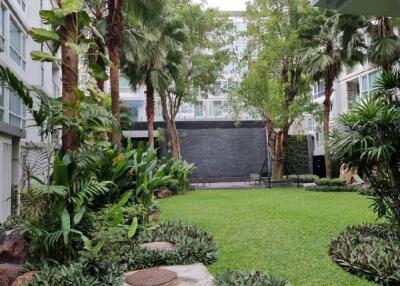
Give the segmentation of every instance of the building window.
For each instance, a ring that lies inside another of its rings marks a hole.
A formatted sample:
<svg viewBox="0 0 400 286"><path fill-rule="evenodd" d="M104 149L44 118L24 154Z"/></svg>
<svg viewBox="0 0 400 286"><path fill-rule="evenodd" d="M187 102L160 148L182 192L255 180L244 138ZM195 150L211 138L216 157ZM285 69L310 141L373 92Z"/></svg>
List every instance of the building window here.
<svg viewBox="0 0 400 286"><path fill-rule="evenodd" d="M200 101L196 103L194 108L195 116L196 117L203 117L203 103L204 102Z"/></svg>
<svg viewBox="0 0 400 286"><path fill-rule="evenodd" d="M136 106L132 107L128 107L128 112L131 118L134 122L137 122L139 118L139 108Z"/></svg>
<svg viewBox="0 0 400 286"><path fill-rule="evenodd" d="M180 113L184 114L193 113L193 105L190 103L183 103L180 108Z"/></svg>
<svg viewBox="0 0 400 286"><path fill-rule="evenodd" d="M218 81L214 83L213 88L213 95L216 96L220 96L221 94L221 83L222 82Z"/></svg>
<svg viewBox="0 0 400 286"><path fill-rule="evenodd" d="M374 92L376 89L376 84L377 80L380 76L381 75L381 71L375 71L373 72L368 74L361 77L361 86L362 96L367 96Z"/></svg>
<svg viewBox="0 0 400 286"><path fill-rule="evenodd" d="M313 87L313 98L316 99L321 97L325 95L325 85L324 81L320 81L316 83L315 83Z"/></svg>
<svg viewBox="0 0 400 286"><path fill-rule="evenodd" d="M123 78L121 75L119 84L120 86L120 92L125 93L131 93L132 91L129 81L124 76Z"/></svg>
<svg viewBox="0 0 400 286"><path fill-rule="evenodd" d="M26 55L26 37L25 35L13 19L11 19L10 24L10 54L12 59L24 70L25 70L26 62L25 53Z"/></svg>
<svg viewBox="0 0 400 286"><path fill-rule="evenodd" d="M308 118L308 129L309 131L313 131L314 129L314 119L312 118Z"/></svg>
<svg viewBox="0 0 400 286"><path fill-rule="evenodd" d="M222 115L222 111L223 103L222 101L213 101L212 112L212 114L214 117L218 117Z"/></svg>
<svg viewBox="0 0 400 286"><path fill-rule="evenodd" d="M14 91L10 90L9 91L9 124L16 127L23 129L25 126L25 107L20 98Z"/></svg>
<svg viewBox="0 0 400 286"><path fill-rule="evenodd" d="M316 142L323 142L324 140L324 135L323 131L320 131L316 133Z"/></svg>

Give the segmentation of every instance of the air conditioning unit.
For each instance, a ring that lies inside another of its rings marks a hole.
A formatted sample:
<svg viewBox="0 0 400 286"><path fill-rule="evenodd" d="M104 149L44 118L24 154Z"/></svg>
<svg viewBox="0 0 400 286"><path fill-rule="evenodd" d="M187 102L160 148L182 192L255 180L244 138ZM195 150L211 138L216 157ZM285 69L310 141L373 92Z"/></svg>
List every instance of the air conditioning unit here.
<svg viewBox="0 0 400 286"><path fill-rule="evenodd" d="M1 35L0 38L0 52L4 52L5 50L5 41L3 37Z"/></svg>

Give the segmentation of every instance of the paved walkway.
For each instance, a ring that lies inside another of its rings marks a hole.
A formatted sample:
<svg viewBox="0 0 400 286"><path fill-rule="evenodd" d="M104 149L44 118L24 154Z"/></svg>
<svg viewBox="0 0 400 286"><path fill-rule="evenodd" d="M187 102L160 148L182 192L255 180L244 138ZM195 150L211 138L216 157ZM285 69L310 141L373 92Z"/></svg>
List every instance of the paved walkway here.
<svg viewBox="0 0 400 286"><path fill-rule="evenodd" d="M246 188L255 188L266 187L263 185L246 183L242 181L243 182L225 182L211 183L201 184L203 183L196 184L192 184L192 186L198 189L227 189Z"/></svg>

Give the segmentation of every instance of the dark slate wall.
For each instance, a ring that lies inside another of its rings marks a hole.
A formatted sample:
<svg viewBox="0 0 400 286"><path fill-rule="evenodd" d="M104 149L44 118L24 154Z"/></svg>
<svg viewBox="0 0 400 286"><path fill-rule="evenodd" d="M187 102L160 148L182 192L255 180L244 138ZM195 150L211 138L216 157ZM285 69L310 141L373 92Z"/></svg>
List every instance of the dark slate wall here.
<svg viewBox="0 0 400 286"><path fill-rule="evenodd" d="M266 140L265 129L257 127L249 128L240 128L232 127L230 128L185 129L179 129L179 133L181 138L181 145L182 157L187 161L195 164L196 168L192 178L196 180L203 178L219 181L237 178L248 178L250 173L260 173L263 164L266 156Z"/></svg>

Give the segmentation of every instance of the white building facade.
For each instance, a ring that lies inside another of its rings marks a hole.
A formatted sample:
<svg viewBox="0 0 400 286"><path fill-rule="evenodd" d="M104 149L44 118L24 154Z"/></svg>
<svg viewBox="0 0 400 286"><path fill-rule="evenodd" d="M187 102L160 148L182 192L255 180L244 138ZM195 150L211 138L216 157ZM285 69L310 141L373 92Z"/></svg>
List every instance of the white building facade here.
<svg viewBox="0 0 400 286"><path fill-rule="evenodd" d="M33 61L30 56L31 51L46 51L46 47L36 43L29 37L28 32L32 27L42 27L41 20L38 13L42 9L50 9L54 6L50 0L0 0L0 65L8 67L21 80L27 85L40 87L48 94L54 96L60 96L61 76L60 68L57 64L47 63L41 63ZM0 222L4 221L11 213L11 190L18 188L22 174L21 164L32 146L42 144L37 128L26 128L33 124L32 116L28 113L21 99L2 82L0 88Z"/></svg>
<svg viewBox="0 0 400 286"><path fill-rule="evenodd" d="M352 68L345 68L334 84L334 92L332 96L332 108L330 118L331 126L334 127L335 123L341 114L348 112L354 103L371 94L375 90L376 80L380 76L381 71L367 63L362 65L360 64ZM312 136L314 143L314 156L322 156L325 154L323 145L326 137L323 131L322 122L319 122L314 118L310 116L306 116L302 125L305 130L305 133ZM312 86L312 95L313 101L323 105L325 97L325 87L322 81Z"/></svg>
<svg viewBox="0 0 400 286"><path fill-rule="evenodd" d="M182 104L176 118L177 121L225 120L232 120L229 104L229 91L238 85L242 78L242 74L237 64L233 61L225 67L220 77L215 83L206 97L198 97L197 103L186 102ZM146 121L145 90L143 87L134 92L131 89L128 81L122 77L120 81L120 96L128 108L130 114L135 122L141 122ZM243 32L248 28L244 17L244 12L238 11L229 12L230 18L239 33ZM245 50L247 46L247 38L243 36L237 38L230 47L231 51L237 55L241 55ZM157 100L156 107L155 121L163 121L161 103ZM254 118L247 114L243 114L240 119L243 120L253 120Z"/></svg>

